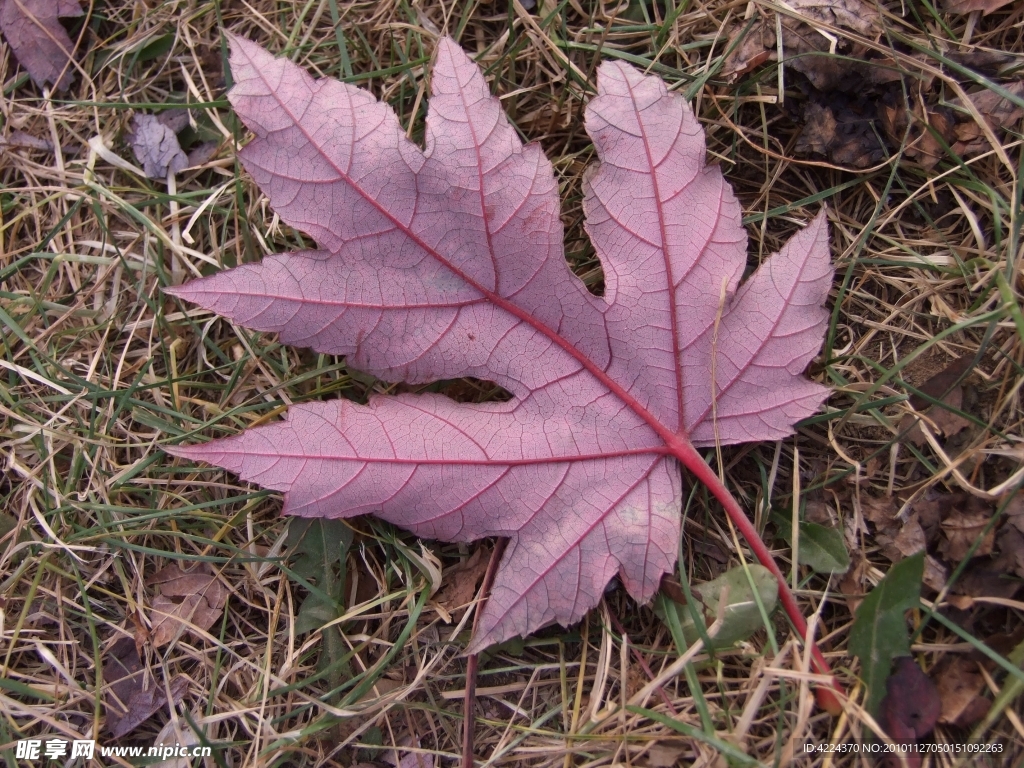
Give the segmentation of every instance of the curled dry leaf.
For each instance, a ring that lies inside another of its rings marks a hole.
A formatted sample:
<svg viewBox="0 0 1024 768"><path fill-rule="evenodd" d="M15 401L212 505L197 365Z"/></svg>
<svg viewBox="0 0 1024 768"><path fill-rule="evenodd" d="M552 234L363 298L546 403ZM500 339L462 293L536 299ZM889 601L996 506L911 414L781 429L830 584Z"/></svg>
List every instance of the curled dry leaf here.
<svg viewBox="0 0 1024 768"><path fill-rule="evenodd" d="M168 121L156 116L147 114L136 114L133 118L133 128L130 137L130 143L136 158L142 165L147 178L165 179L169 173L177 173L189 166L188 158L181 148L173 123L169 126Z"/></svg>
<svg viewBox="0 0 1024 768"><path fill-rule="evenodd" d="M0 148L22 148L50 152L54 152L54 145L50 140L40 138L19 130L13 130L7 138L0 137Z"/></svg>
<svg viewBox="0 0 1024 768"><path fill-rule="evenodd" d="M1024 578L1024 536L1014 526L1005 526L999 531L998 540L999 555L996 561L996 565L1007 573L1011 573Z"/></svg>
<svg viewBox="0 0 1024 768"><path fill-rule="evenodd" d="M852 77L859 80L889 77L884 69L877 73L870 62L858 63L850 59L865 59L867 49L835 35L832 30L847 30L872 40L881 34L882 27L876 3L868 0L791 0L785 5L790 12L781 14L778 25L774 13L769 13L747 31L747 21L736 26L728 47L733 49L724 63L723 74L728 77L741 75L768 61L778 61L779 42L776 31L782 26L782 49L785 65L803 73L818 90L830 90L839 86ZM737 42L737 37L746 33L744 37ZM836 52L839 56L823 55Z"/></svg>
<svg viewBox="0 0 1024 768"><path fill-rule="evenodd" d="M944 10L951 13L964 14L970 13L976 11L981 11L984 16L991 13L1013 2L1015 0L944 0L943 5Z"/></svg>
<svg viewBox="0 0 1024 768"><path fill-rule="evenodd" d="M938 691L935 685L911 656L902 656L895 659L893 671L886 681L886 694L880 706L878 721L887 735L897 743L912 743L930 734L939 718L941 704ZM921 762L919 754L911 753L906 756L908 766L919 766ZM895 767L901 765L899 759L887 763Z"/></svg>
<svg viewBox="0 0 1024 768"><path fill-rule="evenodd" d="M646 768L672 768L679 765L684 756L689 756L692 752L691 746L683 741L668 740L653 743L647 750L644 756L646 760Z"/></svg>
<svg viewBox="0 0 1024 768"><path fill-rule="evenodd" d="M279 333L282 341L348 357L348 365L387 380L423 383L468 376L498 383L514 396L509 402L459 403L435 394L372 397L366 406L343 399L292 406L287 420L199 446L169 448L170 453L216 464L285 494L286 513L335 517L372 513L425 537L460 542L496 535L510 539L469 653L552 622L572 624L596 603L616 574L635 599L646 603L675 562L680 532L681 462L714 492L777 578L784 579L744 513L694 447L781 438L820 406L828 391L802 375L821 345L832 274L824 215L819 215L740 286L748 254L740 207L718 168L705 166L703 132L685 100L623 62L602 63L585 123L603 162L584 179L586 225L604 269L605 294L597 298L571 273L564 257L557 185L550 164L537 145L523 146L475 64L450 38L437 42L424 151L408 140L394 113L363 90L331 80L315 81L298 66L240 38L232 38L232 105L256 136L240 156L283 220L315 238L321 250L282 254L173 289L174 293L257 329ZM788 588L781 596L799 631L804 622Z"/></svg>
<svg viewBox="0 0 1024 768"><path fill-rule="evenodd" d="M944 539L939 546L939 550L950 562L960 563L979 539L980 541L972 556L979 557L992 554L995 537L995 527L985 530L991 519L990 513L967 510L955 512L941 522L941 527Z"/></svg>
<svg viewBox="0 0 1024 768"><path fill-rule="evenodd" d="M476 548L468 559L445 570L443 574L442 585L435 599L435 604L450 616L459 615L466 608L476 595L477 590L485 575L491 555L491 547L481 546Z"/></svg>
<svg viewBox="0 0 1024 768"><path fill-rule="evenodd" d="M940 722L968 728L985 716L991 704L989 700L980 695L985 688L985 681L977 661L963 656L952 656L946 658L935 667L931 676L935 683L941 702Z"/></svg>
<svg viewBox="0 0 1024 768"><path fill-rule="evenodd" d="M886 134L895 147L904 146L904 156L915 161L925 169L932 169L946 154L946 146L953 144L955 120L951 109L944 107L928 107L919 100L914 100L912 108L908 110L902 94L893 91L879 108L879 117Z"/></svg>
<svg viewBox="0 0 1024 768"><path fill-rule="evenodd" d="M229 592L219 581L207 564L201 563L186 573L175 563L164 568L151 578L150 583L157 585L161 592L151 600L151 636L154 646L159 647L172 641L181 631L193 629L205 630L210 628L222 614Z"/></svg>
<svg viewBox="0 0 1024 768"><path fill-rule="evenodd" d="M953 411L961 410L963 403L963 389L961 385L973 365L972 357L965 356L957 359L916 387L918 391L910 395L909 403L916 411L925 412L932 427L944 436L949 437L959 432L971 424L968 420ZM899 427L903 439L908 440L921 447L927 442L919 424L919 417L909 412L901 421Z"/></svg>
<svg viewBox="0 0 1024 768"><path fill-rule="evenodd" d="M120 738L133 730L161 709L168 705L167 692L169 686L172 704L176 704L183 698L188 686L188 680L180 676L173 678L167 686L144 667L132 638L121 638L105 652L103 668L105 719L106 728L114 738Z"/></svg>
<svg viewBox="0 0 1024 768"><path fill-rule="evenodd" d="M986 89L976 93L968 94L968 97L977 111L993 130L998 132L1015 128L1024 115L1024 110L1016 103L994 91ZM961 157L971 157L992 149L990 142L972 115L964 111L957 114L958 122L954 130L956 141L952 149ZM1004 85L1005 89L1019 99L1024 97L1024 82L1016 81ZM953 106L964 108L963 99L957 98L950 102Z"/></svg>
<svg viewBox="0 0 1024 768"><path fill-rule="evenodd" d="M826 98L806 102L803 108L804 125L794 148L797 154L823 157L836 164L856 168L865 168L877 165L886 160L888 153L881 140L875 127L877 106L869 95L851 96L833 93Z"/></svg>
<svg viewBox="0 0 1024 768"><path fill-rule="evenodd" d="M74 78L74 72L70 64L74 45L58 18L80 17L83 12L78 0L0 0L0 28L15 57L27 71L34 82L41 88L48 83L53 85L56 90L65 90Z"/></svg>

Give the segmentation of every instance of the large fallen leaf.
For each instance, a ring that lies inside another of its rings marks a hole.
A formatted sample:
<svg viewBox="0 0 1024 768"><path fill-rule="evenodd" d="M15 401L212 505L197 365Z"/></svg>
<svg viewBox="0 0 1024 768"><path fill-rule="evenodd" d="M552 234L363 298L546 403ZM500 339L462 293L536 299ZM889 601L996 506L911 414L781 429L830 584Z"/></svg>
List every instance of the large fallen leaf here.
<svg viewBox="0 0 1024 768"><path fill-rule="evenodd" d="M393 112L364 91L332 80L315 81L300 68L244 40L232 38L230 101L256 136L240 156L283 220L314 237L322 249L275 256L173 289L173 293L292 343L347 357L349 365L390 381L421 383L467 376L494 381L514 395L508 403L461 404L436 394L372 397L366 406L343 400L292 406L287 420L203 445L168 449L171 453L216 464L284 494L287 514L336 517L372 513L427 538L461 541L496 535L510 538L469 653L550 623L574 623L595 605L616 573L636 600L648 601L676 560L681 514L680 460L720 499L765 563L780 573L739 506L693 447L782 438L817 409L828 392L802 375L820 344L828 315L823 308L832 279L824 215L819 215L740 287L748 253L740 207L717 167L705 167L703 132L684 99L620 61L599 67L599 94L587 106L586 125L603 163L584 179L587 226L605 272L604 297L592 296L564 262L557 187L550 164L536 144L523 147L477 67L451 39L437 43L424 152L408 140ZM788 590L782 597L799 631L803 620Z"/></svg>
<svg viewBox="0 0 1024 768"><path fill-rule="evenodd" d="M918 606L924 565L924 553L922 552L894 564L882 581L866 596L856 612L849 639L849 651L861 660L861 676L867 688L866 708L873 714L878 713L893 658L910 655L909 636L904 615L906 611Z"/></svg>
<svg viewBox="0 0 1024 768"><path fill-rule="evenodd" d="M67 89L74 77L74 70L69 66L74 45L58 19L81 16L83 12L78 0L0 0L0 30L18 61L28 72L33 81L40 87L50 82L57 90Z"/></svg>
<svg viewBox="0 0 1024 768"><path fill-rule="evenodd" d="M205 563L198 564L190 571L183 571L175 562L158 571L149 582L158 586L160 592L151 600L152 642L157 648L172 641L180 632L193 629L208 630L222 614L229 592Z"/></svg>

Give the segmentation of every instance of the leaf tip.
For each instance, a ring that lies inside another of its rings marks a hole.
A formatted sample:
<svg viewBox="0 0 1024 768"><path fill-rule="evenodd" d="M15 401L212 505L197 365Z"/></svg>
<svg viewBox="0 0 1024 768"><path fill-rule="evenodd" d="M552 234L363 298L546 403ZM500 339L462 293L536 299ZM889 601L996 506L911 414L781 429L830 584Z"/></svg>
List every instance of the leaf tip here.
<svg viewBox="0 0 1024 768"><path fill-rule="evenodd" d="M160 446L161 450L168 454L177 458L181 458L193 460L201 460L202 458L204 444L196 444L194 445L166 445Z"/></svg>

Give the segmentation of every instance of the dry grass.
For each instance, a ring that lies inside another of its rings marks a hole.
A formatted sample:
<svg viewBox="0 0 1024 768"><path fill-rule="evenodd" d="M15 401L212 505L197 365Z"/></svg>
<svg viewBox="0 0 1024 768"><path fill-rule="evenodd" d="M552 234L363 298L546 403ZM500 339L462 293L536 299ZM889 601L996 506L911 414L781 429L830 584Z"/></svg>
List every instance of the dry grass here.
<svg viewBox="0 0 1024 768"><path fill-rule="evenodd" d="M962 491L985 500L1020 484L1024 321L1021 316L1021 139L1002 131L982 154L925 168L906 149L864 171L795 156L799 76L786 74L787 102L779 105L775 66L729 83L718 75L731 31L753 5L727 0L659 5L645 21L640 4L544 0L541 12L484 2L167 2L154 5L113 1L92 9L81 38L77 81L65 98L45 99L7 55L0 56L4 136L16 130L53 142L55 152L11 147L0 153L0 441L5 469L0 557L0 751L13 766L13 740L41 734L72 734L113 744L104 727L102 664L115 640L136 637L157 688L184 675L187 693L119 742L149 746L163 732L215 746L209 765L350 765L362 761L393 762L418 750L446 766L459 759L465 643L472 613L447 618L428 598L431 574L466 557L466 547L419 542L374 520L358 519L346 563L340 629L298 633L294 623L310 584L290 568L279 498L222 473L169 458L159 444L236 431L279 415L292 402L338 395L358 399L387 386L346 368L344 361L292 348L165 297L161 287L310 242L281 223L234 157L245 136L225 101L223 28L256 40L322 75L348 77L393 104L413 137L421 136L428 61L438 29L454 34L480 62L522 136L541 143L561 177L569 258L589 285L599 285L600 271L582 229L580 178L593 153L580 120L602 51L645 64L692 98L707 131L711 158L721 162L747 213L753 259L770 254L824 200L829 206L837 274L830 339L812 374L835 389L826 414L808 421L793 440L726 451L727 483L751 511L792 510L795 461L805 502L821 505L844 524L856 571L847 584L799 569L799 596L817 623L824 650L856 697L838 720L813 710L803 652L781 619L729 653L693 658L680 674L657 678L684 651L654 613L615 590L579 626L500 647L481 663L476 731L478 764L538 766L656 765L656 755L675 754L680 764L717 765L721 749L767 764L847 765L849 757L804 756L804 743L849 743L864 735L857 662L846 654L851 602L881 579L890 563L862 521L864 500L894 494L903 502ZM984 49L1023 54L1024 8L1018 3L987 17L944 15L922 1L901 18L896 3L876 47L889 48L909 90L924 71L947 102L962 92L966 79L932 54ZM120 166L130 115L169 103L191 102L196 138L220 141L212 160L178 176L175 190ZM222 620L158 648L149 643L153 574L169 563L208 562L232 593ZM969 381L971 426L955 446L935 436L919 448L897 438L909 388L964 354L979 358ZM978 601L943 624L931 611L915 612L915 652L925 668L1021 628L1022 602ZM700 582L739 562L724 519L698 490L688 501L683 573ZM981 693L1006 699L974 737L1022 755L1021 680L992 665ZM972 731L942 725L935 741L962 744ZM927 593L926 607L945 607L946 591ZM460 397L487 396L478 386L458 385Z"/></svg>

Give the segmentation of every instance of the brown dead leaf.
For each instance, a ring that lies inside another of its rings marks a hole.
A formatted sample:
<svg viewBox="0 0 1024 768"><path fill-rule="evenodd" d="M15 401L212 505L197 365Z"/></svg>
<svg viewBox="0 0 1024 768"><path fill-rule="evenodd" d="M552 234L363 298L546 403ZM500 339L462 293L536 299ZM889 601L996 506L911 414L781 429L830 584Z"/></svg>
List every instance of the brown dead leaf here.
<svg viewBox="0 0 1024 768"><path fill-rule="evenodd" d="M974 359L969 356L965 356L955 359L919 384L915 383L915 387L918 391L911 394L909 398L909 403L915 410L924 411L935 401L940 401L954 390L956 386L962 383L973 366ZM933 357L933 366L935 361Z"/></svg>
<svg viewBox="0 0 1024 768"><path fill-rule="evenodd" d="M187 156L188 164L186 167L193 168L203 165L213 157L220 145L218 141L207 141L197 145L189 151Z"/></svg>
<svg viewBox="0 0 1024 768"><path fill-rule="evenodd" d="M926 555L924 571L922 579L923 583L934 591L939 592L944 588L948 580L949 573L947 567L930 554Z"/></svg>
<svg viewBox="0 0 1024 768"><path fill-rule="evenodd" d="M1012 573L1024 578L1024 536L1014 526L1004 525L1000 531L998 538L999 555L996 561L996 567L1008 573Z"/></svg>
<svg viewBox="0 0 1024 768"><path fill-rule="evenodd" d="M939 550L950 562L957 563L961 562L975 542L983 533L991 518L990 514L973 511L958 511L943 520L940 525L945 539L939 543ZM983 537L981 542L974 552L972 557L981 557L992 553L995 536L995 529L990 529Z"/></svg>
<svg viewBox="0 0 1024 768"><path fill-rule="evenodd" d="M888 735L898 742L915 741L928 735L933 729L941 712L941 703L938 690L930 678L922 672L916 661L910 655L894 659L894 669L886 682L886 695L881 704L879 722Z"/></svg>
<svg viewBox="0 0 1024 768"><path fill-rule="evenodd" d="M182 150L172 125L154 115L136 114L133 118L131 134L129 140L134 154L148 178L165 179L169 173L177 173L188 167L188 158Z"/></svg>
<svg viewBox="0 0 1024 768"><path fill-rule="evenodd" d="M657 741L646 751L646 768L671 768L677 765L684 755L689 755L691 751L688 745L681 740Z"/></svg>
<svg viewBox="0 0 1024 768"><path fill-rule="evenodd" d="M963 388L958 386L942 400L942 404L929 409L928 417L936 429L945 437L951 437L970 426L971 422L954 411L963 410Z"/></svg>
<svg viewBox="0 0 1024 768"><path fill-rule="evenodd" d="M953 586L954 594L969 596L973 598L994 597L1010 599L1014 597L1021 585L1021 581L1004 570L988 558L979 558L972 561L966 570Z"/></svg>
<svg viewBox="0 0 1024 768"><path fill-rule="evenodd" d="M899 511L899 506L893 497L880 497L865 495L861 499L861 508L864 518L880 529L894 528L898 524L897 515Z"/></svg>
<svg viewBox="0 0 1024 768"><path fill-rule="evenodd" d="M888 547L883 545L883 552L892 562L896 562L926 549L926 537L917 515L912 515L892 539Z"/></svg>
<svg viewBox="0 0 1024 768"><path fill-rule="evenodd" d="M839 583L839 591L847 598L846 602L851 615L855 613L862 602L865 594L866 573L870 570L871 564L859 550L853 550L851 566Z"/></svg>
<svg viewBox="0 0 1024 768"><path fill-rule="evenodd" d="M781 16L782 46L785 65L803 73L818 90L831 90L849 82L851 75L865 76L859 67L848 59L865 59L867 51L840 36L836 51L839 56L817 55L829 53L834 41L820 32L826 27L850 30L863 37L876 38L882 30L877 4L864 0L790 0L787 6L792 12ZM770 60L778 59L777 23L774 14L767 13L761 21L757 21L724 62L723 73L727 77L735 78ZM746 27L746 21L734 30L729 48ZM865 61L865 66L872 69L871 62Z"/></svg>
<svg viewBox="0 0 1024 768"><path fill-rule="evenodd" d="M135 640L126 637L119 640L106 652L103 668L105 719L106 728L114 738L120 738L133 730L161 709L168 705L167 687L171 694L171 705L177 704L183 697L188 687L188 680L181 676L176 677L166 686L145 669L135 646Z"/></svg>
<svg viewBox="0 0 1024 768"><path fill-rule="evenodd" d="M159 647L168 643L176 637L180 631L192 629L205 630L210 628L222 614L229 592L220 582L207 564L201 563L186 573L175 563L164 568L152 577L151 582L159 587L160 592L151 602L152 639L154 646Z"/></svg>
<svg viewBox="0 0 1024 768"><path fill-rule="evenodd" d="M1001 76L1005 71L1020 65L1022 56L1003 50L977 49L969 51L949 51L944 54L947 58L977 73L991 77Z"/></svg>
<svg viewBox="0 0 1024 768"><path fill-rule="evenodd" d="M989 648L1001 656L1007 656L1024 641L1024 627L1019 627L1011 633L998 632L987 637L985 641ZM983 654L976 650L971 653L972 658L977 661L986 669L991 671L997 669L996 663Z"/></svg>
<svg viewBox="0 0 1024 768"><path fill-rule="evenodd" d="M913 108L909 111L900 94L895 91L888 95L879 109L880 122L893 145L902 146L906 140L904 156L915 161L925 169L932 169L946 153L945 147L954 144L954 122L951 110L945 107L925 107L919 99L913 101Z"/></svg>
<svg viewBox="0 0 1024 768"><path fill-rule="evenodd" d="M34 82L41 88L47 83L51 83L57 91L65 90L74 79L74 70L70 65L74 44L58 19L81 16L83 12L78 0L0 0L0 28L15 57L28 73Z"/></svg>
<svg viewBox="0 0 1024 768"><path fill-rule="evenodd" d="M661 577L660 587L661 591L672 600L681 605L686 605L687 601L685 593L682 588L677 576L671 573L666 573Z"/></svg>
<svg viewBox="0 0 1024 768"><path fill-rule="evenodd" d="M919 513L915 513L910 516L905 524L893 536L893 529L879 530L875 537L876 542L880 547L883 555L895 563L927 548L929 538L920 521ZM930 554L926 556L923 577L924 584L937 592L943 588L948 577L948 570Z"/></svg>
<svg viewBox="0 0 1024 768"><path fill-rule="evenodd" d="M398 739L398 746L406 749L394 750L386 750L383 756L384 762L396 768L434 768L435 760L433 755L420 750L421 742L417 735L405 734Z"/></svg>
<svg viewBox="0 0 1024 768"><path fill-rule="evenodd" d="M794 147L796 154L822 157L836 164L856 168L865 168L876 165L885 160L887 153L874 126L876 119L876 106L867 98L853 97L840 93L831 93L820 101L813 100L806 102L803 108L804 125Z"/></svg>
<svg viewBox="0 0 1024 768"><path fill-rule="evenodd" d="M49 152L54 152L54 145L50 140L39 138L20 130L13 130L7 138L0 137L0 148L21 148Z"/></svg>
<svg viewBox="0 0 1024 768"><path fill-rule="evenodd" d="M175 134L181 133L190 123L189 108L180 106L162 110L155 115L157 120L171 130Z"/></svg>
<svg viewBox="0 0 1024 768"><path fill-rule="evenodd" d="M1024 492L1019 491L1007 502L1004 513L1008 524L1016 528L1019 532L1024 533ZM1005 499L1005 496L1001 498Z"/></svg>
<svg viewBox="0 0 1024 768"><path fill-rule="evenodd" d="M838 517L832 507L825 500L811 498L805 503L803 518L808 522L816 523L828 527L837 527L838 523Z"/></svg>
<svg viewBox="0 0 1024 768"><path fill-rule="evenodd" d="M464 610L475 597L477 589L485 574L491 557L491 547L481 546L476 549L468 559L445 570L442 576L442 586L434 601L448 614L455 615Z"/></svg>
<svg viewBox="0 0 1024 768"><path fill-rule="evenodd" d="M991 505L983 500L964 492L947 493L932 490L926 493L924 497L913 501L913 511L918 517L930 545L938 543L941 533L941 522L962 512L968 512L987 515L991 515Z"/></svg>
<svg viewBox="0 0 1024 768"><path fill-rule="evenodd" d="M961 656L945 658L933 671L931 676L937 687L941 702L940 722L968 728L987 714L990 702L980 695L986 685L977 662L969 658Z"/></svg>
<svg viewBox="0 0 1024 768"><path fill-rule="evenodd" d="M950 437L970 426L971 422L955 412L962 410L963 402L963 387L957 386L941 399L941 403L928 408L926 418L933 432L945 437ZM901 439L911 442L919 447L924 446L927 440L921 426L921 417L913 413L907 413L901 420L899 424Z"/></svg>
<svg viewBox="0 0 1024 768"><path fill-rule="evenodd" d="M975 601L972 597L965 595L947 595L947 602L958 610L963 611L968 611L974 606Z"/></svg>
<svg viewBox="0 0 1024 768"><path fill-rule="evenodd" d="M981 11L983 15L987 15L1004 6L1010 4L1014 0L944 0L943 7L947 12L961 14L967 14L976 11Z"/></svg>
<svg viewBox="0 0 1024 768"><path fill-rule="evenodd" d="M995 132L1014 128L1024 116L1024 109L1006 98L991 90L987 89L968 95L976 110ZM980 127L969 112L958 112L956 115L957 123L954 130L956 141L952 148L962 157L971 157L990 150L991 144ZM1006 90L1019 98L1024 98L1024 82L1016 81L1005 85ZM957 98L950 102L953 106L964 107L962 99Z"/></svg>

